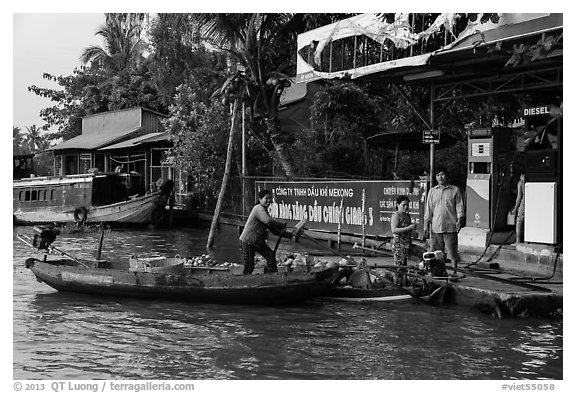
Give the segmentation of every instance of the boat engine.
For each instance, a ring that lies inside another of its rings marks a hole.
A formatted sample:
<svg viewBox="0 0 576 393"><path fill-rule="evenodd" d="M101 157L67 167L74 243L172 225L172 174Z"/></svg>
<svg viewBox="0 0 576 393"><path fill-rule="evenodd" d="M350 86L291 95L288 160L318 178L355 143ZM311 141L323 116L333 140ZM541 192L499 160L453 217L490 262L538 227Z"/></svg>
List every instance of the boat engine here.
<svg viewBox="0 0 576 393"><path fill-rule="evenodd" d="M60 232L60 230L51 226L34 226L33 229L35 233L34 233L32 245L39 250L48 250L51 244L55 241L57 236Z"/></svg>
<svg viewBox="0 0 576 393"><path fill-rule="evenodd" d="M448 275L446 269L444 252L439 250L431 252L425 252L422 257L423 259L419 266L421 270L426 270L424 271L429 272L435 277L447 277Z"/></svg>

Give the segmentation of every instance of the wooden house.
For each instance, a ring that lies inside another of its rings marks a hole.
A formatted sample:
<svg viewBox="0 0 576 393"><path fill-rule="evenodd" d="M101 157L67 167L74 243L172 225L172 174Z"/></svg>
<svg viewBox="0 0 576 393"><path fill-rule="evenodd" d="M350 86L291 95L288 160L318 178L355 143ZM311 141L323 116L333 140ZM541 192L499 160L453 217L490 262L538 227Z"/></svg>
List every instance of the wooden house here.
<svg viewBox="0 0 576 393"><path fill-rule="evenodd" d="M166 160L166 152L173 146L161 121L168 116L143 107L125 109L95 114L87 116L82 119L82 131L81 135L63 142L52 148L54 155L54 176L61 176L83 174L93 172L97 169L98 172L137 172L143 176L146 190L155 190L165 179L172 179L175 183L175 206L185 207L189 187L188 174L176 168Z"/></svg>

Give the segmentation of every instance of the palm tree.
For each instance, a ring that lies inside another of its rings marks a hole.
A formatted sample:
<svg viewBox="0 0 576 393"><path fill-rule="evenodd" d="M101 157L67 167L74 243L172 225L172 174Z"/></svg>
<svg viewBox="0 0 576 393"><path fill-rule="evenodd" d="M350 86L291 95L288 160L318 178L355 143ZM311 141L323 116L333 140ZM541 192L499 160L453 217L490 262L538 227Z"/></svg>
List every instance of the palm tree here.
<svg viewBox="0 0 576 393"><path fill-rule="evenodd" d="M291 27L292 14L278 13L274 14L194 14L191 19L198 33L211 45L228 53L235 67L231 67L232 74L216 94L223 96L223 102L239 99L245 102L251 109L252 118L261 118L265 126L265 136L272 145L287 176L298 175L289 150L288 139L282 132L277 110L279 99L282 92L290 83L290 78L282 72L280 57L276 56L273 47L287 43L281 41Z"/></svg>
<svg viewBox="0 0 576 393"><path fill-rule="evenodd" d="M100 27L96 34L102 37L104 41L104 47L94 45L86 48L80 58L84 64L91 63L95 66L103 69L114 74L139 64L143 61L146 48L146 44L142 38L142 33L144 21L148 18L147 14L139 13L107 13L105 24Z"/></svg>
<svg viewBox="0 0 576 393"><path fill-rule="evenodd" d="M45 137L40 134L41 129L35 126L37 125L33 125L25 128L27 131L25 137L25 141L28 145L29 150L33 153L40 152L46 149L49 145L49 144Z"/></svg>

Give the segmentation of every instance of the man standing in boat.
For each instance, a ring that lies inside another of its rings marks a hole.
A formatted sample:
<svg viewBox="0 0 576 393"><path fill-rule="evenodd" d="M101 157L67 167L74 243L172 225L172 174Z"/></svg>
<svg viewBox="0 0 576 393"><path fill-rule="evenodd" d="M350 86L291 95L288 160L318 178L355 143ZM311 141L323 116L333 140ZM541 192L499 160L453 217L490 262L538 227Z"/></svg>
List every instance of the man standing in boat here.
<svg viewBox="0 0 576 393"><path fill-rule="evenodd" d="M268 212L268 208L272 201L272 196L270 190L261 190L258 194L258 198L259 202L254 206L248 218L243 231L240 237L240 246L244 264L243 274L251 274L254 269L254 262L255 252L259 253L266 259L267 264L264 270L265 273L278 272L275 252L266 244L266 236L268 228L276 235L281 236L288 223L278 221L271 218Z"/></svg>
<svg viewBox="0 0 576 393"><path fill-rule="evenodd" d="M427 198L424 217L425 227L425 237L431 236L430 251L443 250L454 265L454 275L457 275L458 253L458 233L460 229L464 224L464 212L462 195L458 187L449 183L449 174L446 168L440 166L437 170L436 179L438 184L430 190Z"/></svg>

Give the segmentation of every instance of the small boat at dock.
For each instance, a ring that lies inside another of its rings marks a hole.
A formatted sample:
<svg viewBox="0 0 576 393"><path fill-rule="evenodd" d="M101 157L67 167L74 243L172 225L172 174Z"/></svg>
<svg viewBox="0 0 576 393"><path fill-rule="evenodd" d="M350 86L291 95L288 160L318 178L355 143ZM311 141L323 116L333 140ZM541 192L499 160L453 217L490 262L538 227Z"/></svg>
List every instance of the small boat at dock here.
<svg viewBox="0 0 576 393"><path fill-rule="evenodd" d="M34 274L38 280L59 291L81 293L102 296L133 297L154 299L165 298L188 302L203 302L277 305L299 303L320 295L329 286L333 273L330 269L314 273L274 273L245 275L225 269L185 268L177 264L167 271L130 271L126 263L119 262L109 262L105 266L93 268L81 266L67 259L47 261L28 259L26 265Z"/></svg>
<svg viewBox="0 0 576 393"><path fill-rule="evenodd" d="M30 258L24 263L34 274L37 280L59 291L81 293L102 296L131 297L154 299L164 298L187 302L231 303L275 305L299 303L321 295L330 284L333 279L335 271L329 268L313 272L285 272L243 275L240 264L234 267L220 266L194 266L190 259L177 256L173 258L133 258L122 260L90 260L76 258L50 245L57 238L54 230L35 227L37 233L33 238L22 235L17 236L21 241L44 252L44 259ZM47 254L58 253L64 258L48 259Z"/></svg>
<svg viewBox="0 0 576 393"><path fill-rule="evenodd" d="M349 286L341 287L335 286L331 286L323 293L322 298L329 300L351 302L359 302L363 303L370 302L383 302L408 300L413 298L413 296L405 291L390 287L365 289L363 288L356 288Z"/></svg>

